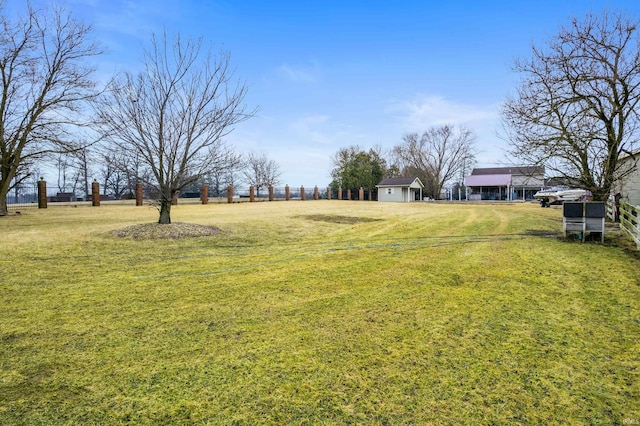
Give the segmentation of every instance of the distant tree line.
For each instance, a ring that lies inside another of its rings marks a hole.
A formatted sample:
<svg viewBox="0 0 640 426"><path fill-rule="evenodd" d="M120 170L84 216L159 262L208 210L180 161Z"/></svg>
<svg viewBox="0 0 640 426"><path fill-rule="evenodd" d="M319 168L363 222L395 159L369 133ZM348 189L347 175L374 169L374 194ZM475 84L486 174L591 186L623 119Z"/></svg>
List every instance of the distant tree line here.
<svg viewBox="0 0 640 426"><path fill-rule="evenodd" d="M385 153L379 145L367 151L358 146L342 147L333 157L332 182L330 186L334 191L339 188L356 191L361 187L368 191L375 191L376 186L384 177L418 177L425 186L423 195L436 199L440 198L442 190L447 184L461 185L467 173L475 163L474 135L470 130L463 127L451 125L445 125L438 127L432 127L421 134L409 133L402 137L402 142L393 147L390 151Z"/></svg>

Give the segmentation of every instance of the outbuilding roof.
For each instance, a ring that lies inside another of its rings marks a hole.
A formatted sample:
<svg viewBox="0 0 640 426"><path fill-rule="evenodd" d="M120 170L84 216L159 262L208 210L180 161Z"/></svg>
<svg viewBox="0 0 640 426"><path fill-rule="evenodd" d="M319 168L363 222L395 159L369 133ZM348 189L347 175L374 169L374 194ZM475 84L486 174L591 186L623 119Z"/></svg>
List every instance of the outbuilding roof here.
<svg viewBox="0 0 640 426"><path fill-rule="evenodd" d="M376 185L376 187L409 187L413 185L417 181L418 184L422 189L424 186L418 177L397 177L395 178L385 178Z"/></svg>

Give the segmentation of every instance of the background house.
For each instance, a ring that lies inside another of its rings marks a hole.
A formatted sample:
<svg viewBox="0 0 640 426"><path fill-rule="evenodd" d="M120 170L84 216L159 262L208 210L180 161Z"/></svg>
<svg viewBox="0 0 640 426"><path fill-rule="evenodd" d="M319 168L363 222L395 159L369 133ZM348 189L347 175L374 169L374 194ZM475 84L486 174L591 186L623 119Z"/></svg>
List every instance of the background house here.
<svg viewBox="0 0 640 426"><path fill-rule="evenodd" d="M378 201L385 202L409 202L418 200L422 200L422 190L424 186L418 177L402 177L398 178L384 178L376 187L378 190Z"/></svg>
<svg viewBox="0 0 640 426"><path fill-rule="evenodd" d="M465 185L470 192L467 196L467 200L532 200L534 194L545 186L544 174L546 169L542 166L510 166L508 167L480 168L474 168L470 176L465 179Z"/></svg>
<svg viewBox="0 0 640 426"><path fill-rule="evenodd" d="M626 155L619 158L618 168L623 171L627 171L633 169L632 172L617 182L617 189L619 189L622 196L622 199L636 206L640 206L640 167L638 167L638 163L640 163L640 149L633 151L632 155Z"/></svg>

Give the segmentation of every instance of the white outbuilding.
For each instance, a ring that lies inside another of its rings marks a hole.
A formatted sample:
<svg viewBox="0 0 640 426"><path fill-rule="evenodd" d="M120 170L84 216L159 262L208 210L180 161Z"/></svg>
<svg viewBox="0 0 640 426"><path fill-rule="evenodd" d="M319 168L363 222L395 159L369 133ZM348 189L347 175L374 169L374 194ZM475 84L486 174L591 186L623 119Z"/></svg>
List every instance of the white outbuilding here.
<svg viewBox="0 0 640 426"><path fill-rule="evenodd" d="M378 201L383 202L410 202L418 200L422 200L422 191L424 186L418 177L400 177L396 178L384 178L376 187L378 190Z"/></svg>

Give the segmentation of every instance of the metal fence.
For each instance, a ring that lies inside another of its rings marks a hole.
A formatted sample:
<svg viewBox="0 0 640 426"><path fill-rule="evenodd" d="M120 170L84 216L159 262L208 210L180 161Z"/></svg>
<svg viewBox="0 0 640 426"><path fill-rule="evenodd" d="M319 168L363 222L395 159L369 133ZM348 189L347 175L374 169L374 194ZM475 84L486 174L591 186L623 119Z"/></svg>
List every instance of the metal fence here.
<svg viewBox="0 0 640 426"><path fill-rule="evenodd" d="M323 200L331 199L332 200L354 200L377 201L378 198L377 189L362 189L362 193L359 189L343 189L340 191L327 187L317 187L318 199ZM285 200L315 200L316 186L312 187L273 187L273 197L274 201ZM208 197L211 202L215 202L216 198L220 202L227 202L228 194L227 188L220 188L208 187ZM251 197L251 190L249 186L238 186L233 188L233 200L244 201ZM258 188L254 186L253 193L253 197L255 201L265 201L270 199L269 187L264 187ZM178 198L201 198L201 191L197 191L182 192Z"/></svg>
<svg viewBox="0 0 640 426"><path fill-rule="evenodd" d="M38 208L38 189L36 184L19 184L12 189L7 195L7 209L13 211L28 208Z"/></svg>
<svg viewBox="0 0 640 426"><path fill-rule="evenodd" d="M267 201L271 199L275 201L288 200L314 200L317 195L317 199L348 200L362 200L373 201L377 200L377 191L365 189L361 191L357 189L344 189L340 191L326 187L299 187L269 187L253 188L253 201ZM12 189L7 198L8 209L15 211L21 209L38 207L38 184L21 184ZM73 203L87 200L72 192L58 192L54 189L46 189L46 202L51 203ZM213 202L228 202L228 189L208 187L208 201ZM251 200L251 188L247 186L232 187L233 195L232 199L239 202ZM179 198L186 199L201 199L202 195L201 190L193 190L180 193ZM144 199L154 198L154 194L148 190L143 193ZM107 198L101 195L101 199L105 200Z"/></svg>
<svg viewBox="0 0 640 426"><path fill-rule="evenodd" d="M318 199L345 200L360 200L362 195L362 200L371 201L377 201L377 190L363 189L362 194L359 189L344 189L339 193L337 189L333 189L326 187L317 187ZM288 200L313 200L315 197L316 187L288 187L289 196ZM250 187L233 187L233 198L240 199L250 198ZM269 200L269 188L263 187L262 189L254 188L254 198L258 201ZM273 187L273 196L274 200L287 200L287 187ZM218 197L226 199L228 194L226 189L216 192L212 192L209 188L209 197L214 198ZM199 197L200 193L190 195ZM302 193L304 190L304 198Z"/></svg>

